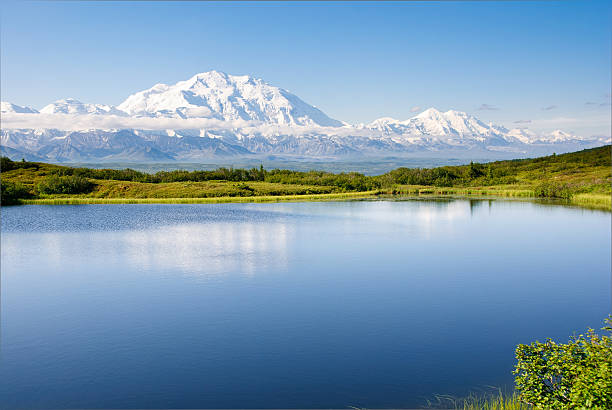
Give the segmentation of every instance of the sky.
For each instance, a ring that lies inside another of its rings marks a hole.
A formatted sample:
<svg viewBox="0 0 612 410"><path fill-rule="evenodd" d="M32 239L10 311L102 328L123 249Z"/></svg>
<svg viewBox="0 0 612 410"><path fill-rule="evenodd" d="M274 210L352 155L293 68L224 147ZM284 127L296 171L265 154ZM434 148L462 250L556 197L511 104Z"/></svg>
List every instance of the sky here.
<svg viewBox="0 0 612 410"><path fill-rule="evenodd" d="M159 83L172 84L211 69L238 75L249 74L286 89L337 119L353 123L366 123L380 117L406 119L427 108L463 110L484 120L511 128L526 127L534 131L561 129L584 136L610 135L612 1L357 2L163 2L5 1L0 7L0 99L39 109L54 100L71 97L84 102L117 105L130 95Z"/></svg>

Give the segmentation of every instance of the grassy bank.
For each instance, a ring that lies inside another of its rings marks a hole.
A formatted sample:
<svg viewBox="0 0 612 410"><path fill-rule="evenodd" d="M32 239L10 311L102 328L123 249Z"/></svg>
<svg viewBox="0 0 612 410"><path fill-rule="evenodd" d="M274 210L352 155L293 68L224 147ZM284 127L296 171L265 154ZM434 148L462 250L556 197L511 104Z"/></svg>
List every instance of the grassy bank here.
<svg viewBox="0 0 612 410"><path fill-rule="evenodd" d="M354 192L323 194L288 195L248 196L245 197L233 196L190 198L192 197L162 198L103 198L81 197L46 198L42 199L26 199L22 200L22 204L54 205L85 204L138 204L155 203L180 204L232 203L278 202L289 201L315 201L338 200L366 198L373 197L377 192L372 191L368 192Z"/></svg>
<svg viewBox="0 0 612 410"><path fill-rule="evenodd" d="M302 172L287 170L265 170L261 167L248 170L220 168L213 171L162 171L150 174L128 169L123 170L75 168L51 164L28 162L15 162L2 157L0 177L2 181L2 204L78 204L101 203L217 203L232 202L313 201L390 196L485 197L530 198L556 198L562 203L611 211L611 153L609 146L572 153L539 158L421 169L399 168L382 175L370 176L352 172L336 174L319 171Z"/></svg>
<svg viewBox="0 0 612 410"><path fill-rule="evenodd" d="M587 193L583 194L577 194L571 197L570 202L573 204L581 206L599 209L608 210L612 210L612 196L609 194L602 194Z"/></svg>
<svg viewBox="0 0 612 410"><path fill-rule="evenodd" d="M491 197L523 199L547 199L548 197L538 196L534 189L528 186L492 186L470 187L434 187L412 186L398 186L391 190L384 193L395 196L422 197L442 197L465 198L474 198ZM578 206L586 208L612 211L612 195L604 193L585 193L572 195L567 198L560 198L552 197L557 203Z"/></svg>
<svg viewBox="0 0 612 410"><path fill-rule="evenodd" d="M465 398L459 398L451 396L437 396L432 400L427 400L427 405L423 408L428 409L443 409L466 410L531 410L533 407L521 401L518 393L514 392L511 394L504 394L500 391L488 393L473 394Z"/></svg>
<svg viewBox="0 0 612 410"><path fill-rule="evenodd" d="M20 204L39 205L72 205L95 204L204 204L227 203L254 203L277 202L320 201L332 201L358 199L402 199L419 198L423 199L446 198L489 198L494 197L524 199L535 198L532 191L524 190L502 190L490 189L477 190L447 189L420 189L408 190L404 193L397 192L393 194L382 191L351 192L322 194L249 196L244 197L236 196L206 197L146 198L119 198L71 197L72 196L30 199L21 199ZM612 210L610 197L606 195L588 194L582 194L567 200L560 200L556 203L579 206L590 209Z"/></svg>
<svg viewBox="0 0 612 410"><path fill-rule="evenodd" d="M515 393L506 397L500 393L499 395L483 396L484 397L477 396L473 396L466 399L456 405L454 409L461 410L529 410L533 407L520 401L518 394Z"/></svg>

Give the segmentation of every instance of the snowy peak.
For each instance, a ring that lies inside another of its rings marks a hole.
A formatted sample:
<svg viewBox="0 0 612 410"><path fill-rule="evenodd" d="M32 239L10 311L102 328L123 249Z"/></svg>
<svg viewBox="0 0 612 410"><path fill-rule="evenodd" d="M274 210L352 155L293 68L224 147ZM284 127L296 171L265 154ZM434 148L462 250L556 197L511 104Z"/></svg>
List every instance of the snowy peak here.
<svg viewBox="0 0 612 410"><path fill-rule="evenodd" d="M452 110L443 113L434 108L430 108L412 119L412 122L422 129L430 133L437 133L440 135L480 135L489 131L489 127L475 117L463 112Z"/></svg>
<svg viewBox="0 0 612 410"><path fill-rule="evenodd" d="M576 135L559 130L555 130L535 138L538 142L555 143L563 143L574 140L579 139Z"/></svg>
<svg viewBox="0 0 612 410"><path fill-rule="evenodd" d="M407 120L401 121L386 117L375 120L366 127L388 133L392 133L404 135L436 137L444 139L452 138L455 139L460 139L468 137L483 139L489 137L498 137L508 131L505 128L484 123L477 118L464 112L452 110L442 112L432 107Z"/></svg>
<svg viewBox="0 0 612 410"><path fill-rule="evenodd" d="M269 85L262 80L247 76L236 76L217 71L210 71L197 74L184 81L180 81L173 85L158 84L150 89L139 92L128 97L118 108L134 116L188 118L212 118L229 121L236 120L262 122L283 125L322 126L343 126L342 122L332 119L316 108L306 103L296 96L283 89Z"/></svg>
<svg viewBox="0 0 612 410"><path fill-rule="evenodd" d="M119 110L114 106L98 104L90 104L84 103L72 98L68 98L66 99L58 100L44 107L40 112L44 114L80 114L111 115L126 116L125 112Z"/></svg>
<svg viewBox="0 0 612 410"><path fill-rule="evenodd" d="M38 111L30 107L25 106L21 106L7 102L4 101L0 102L0 112L3 113L38 113Z"/></svg>
<svg viewBox="0 0 612 410"><path fill-rule="evenodd" d="M557 130L547 133L541 134L537 134L525 128L516 128L508 131L508 135L514 137L519 141L526 144L543 143L547 144L564 143L582 140L586 140L573 134L565 132L561 130Z"/></svg>
<svg viewBox="0 0 612 410"><path fill-rule="evenodd" d="M57 101L42 108L40 116L35 109L2 102L2 128L0 132L0 142L4 148L14 150L17 159L28 155L53 161L111 159L158 160L198 160L217 156L274 154L305 157L404 154L435 152L464 153L469 156L475 153L549 153L580 149L610 143L610 137L583 139L559 130L544 134L518 128L512 130L486 123L465 112L450 110L444 112L432 107L403 121L384 116L368 124L352 126L332 118L288 91L249 75L237 76L217 71L207 71L171 85L159 84L130 96L117 107L99 104L87 104L72 98Z"/></svg>
<svg viewBox="0 0 612 410"><path fill-rule="evenodd" d="M508 131L507 135L514 138L519 141L527 144L533 141L537 138L536 134L526 128L516 128Z"/></svg>
<svg viewBox="0 0 612 410"><path fill-rule="evenodd" d="M571 140L577 138L575 135L565 132L561 130L555 130L548 134L546 134L556 141L564 141Z"/></svg>
<svg viewBox="0 0 612 410"><path fill-rule="evenodd" d="M412 118L416 118L424 120L432 120L439 121L444 119L444 115L445 114L433 107L431 107L418 114L414 117Z"/></svg>

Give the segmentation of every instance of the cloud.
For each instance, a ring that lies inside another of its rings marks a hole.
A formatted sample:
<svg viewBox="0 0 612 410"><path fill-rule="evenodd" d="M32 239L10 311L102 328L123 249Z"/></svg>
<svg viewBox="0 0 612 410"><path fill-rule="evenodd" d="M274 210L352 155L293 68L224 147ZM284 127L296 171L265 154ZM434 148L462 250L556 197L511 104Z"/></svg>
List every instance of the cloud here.
<svg viewBox="0 0 612 410"><path fill-rule="evenodd" d="M484 104L484 103L477 109L480 110L500 110L496 106L488 104Z"/></svg>
<svg viewBox="0 0 612 410"><path fill-rule="evenodd" d="M589 106L606 107L610 106L610 102L608 101L600 103L589 101L590 102L586 102L585 105Z"/></svg>
<svg viewBox="0 0 612 410"><path fill-rule="evenodd" d="M188 119L174 118L130 117L111 115L92 115L52 114L36 114L4 113L2 117L2 128L21 128L38 129L43 128L67 130L114 129L137 129L150 130L210 128L219 129L232 129L257 125L258 122L239 120L229 121L207 118L192 118Z"/></svg>
<svg viewBox="0 0 612 410"><path fill-rule="evenodd" d="M304 126L270 124L257 121L233 120L228 121L208 118L189 118L137 117L128 117L109 115L41 114L3 113L2 118L2 129L55 129L65 131L132 129L152 131L185 130L231 131L248 135L259 134L270 136L301 136L313 134L321 134L342 137L357 136L372 137L377 135L376 131L367 129L360 130L353 127L338 127Z"/></svg>
<svg viewBox="0 0 612 410"><path fill-rule="evenodd" d="M610 135L610 116L607 114L600 114L587 116L573 117L561 117L551 118L533 119L529 128L536 132L547 132L552 129L575 130L572 131L580 134L603 135Z"/></svg>
<svg viewBox="0 0 612 410"><path fill-rule="evenodd" d="M421 107L419 106L413 106L410 110L410 112L417 112L421 110Z"/></svg>
<svg viewBox="0 0 612 410"><path fill-rule="evenodd" d="M543 107L542 110L548 111L558 108L556 105L548 105L550 106Z"/></svg>
<svg viewBox="0 0 612 410"><path fill-rule="evenodd" d="M112 115L33 114L19 113L2 113L2 129L53 129L65 131L71 131L133 129L147 131L158 131L166 134L167 130L175 130L182 134L189 135L194 133L181 131L199 131L194 135L201 135L201 129L207 131L227 132L233 135L257 135L277 137L292 136L312 136L323 135L336 138L344 138L365 137L376 138L380 137L380 132L374 129L358 128L351 126L332 127L310 126L296 126L272 124L255 121L236 120L228 121L209 118L163 118L141 117L123 117ZM597 129L592 134L609 135L610 117L607 113L591 117L567 118L563 117L542 119L518 120L514 123L521 124L529 123L532 130L556 129L565 127Z"/></svg>

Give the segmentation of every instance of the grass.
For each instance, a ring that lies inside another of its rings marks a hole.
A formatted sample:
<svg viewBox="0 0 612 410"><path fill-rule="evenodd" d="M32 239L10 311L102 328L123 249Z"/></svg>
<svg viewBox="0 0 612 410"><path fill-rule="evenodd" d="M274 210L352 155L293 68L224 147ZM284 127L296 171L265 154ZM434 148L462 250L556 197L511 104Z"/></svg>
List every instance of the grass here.
<svg viewBox="0 0 612 410"><path fill-rule="evenodd" d="M426 408L433 409L477 410L531 410L533 407L520 401L517 391L509 395L503 394L500 389L495 389L496 391L492 393L476 394L472 394L466 398L457 398L452 396L442 395L436 396L434 401L428 400L428 404Z"/></svg>
<svg viewBox="0 0 612 410"><path fill-rule="evenodd" d="M29 204L101 204L124 203L216 203L239 202L314 201L391 197L446 197L555 198L557 203L574 205L587 208L612 211L612 189L611 146L607 146L573 153L537 158L427 169L414 169L400 168L385 174L371 177L358 174L332 174L320 172L266 171L260 180L197 179L187 174L180 181L170 178L182 175L166 173L166 179L150 181L151 175L141 173L136 179L119 177L120 173L105 176L98 170L77 169L53 164L12 162L3 158L2 183L13 183L26 193L13 202ZM41 182L47 181L54 175L71 175L84 170L94 188L79 194L41 194L50 191L41 189Z"/></svg>
<svg viewBox="0 0 612 410"><path fill-rule="evenodd" d="M200 204L233 203L293 202L304 201L335 201L342 200L386 198L390 199L401 198L472 198L493 197L523 199L534 199L533 192L528 190L502 190L484 187L477 190L471 190L452 188L436 189L415 187L411 189L407 188L390 193L381 190L357 192L347 192L322 194L271 195L249 196L190 197L143 197L139 198L125 197L103 197L71 196L29 199L20 200L22 204L37 205L73 205L96 204ZM575 205L586 208L611 211L610 197L606 195L594 194L580 194L566 201L562 200L558 203Z"/></svg>
<svg viewBox="0 0 612 410"><path fill-rule="evenodd" d="M397 186L391 190L382 192L391 195L399 195L419 197L429 196L446 197L459 197L472 198L476 197L529 198L534 199L538 198L535 194L534 190L527 185L501 186L457 187L446 187L442 188L436 187L414 186L402 185L404 186ZM558 199L558 203L578 206L586 208L593 209L612 211L612 194L608 193L580 193L572 195L569 199Z"/></svg>
<svg viewBox="0 0 612 410"><path fill-rule="evenodd" d="M570 200L571 203L581 206L611 211L612 209L612 195L608 194L601 194L585 193L583 194L577 194L573 196Z"/></svg>
<svg viewBox="0 0 612 410"><path fill-rule="evenodd" d="M291 185L254 181L245 182L213 181L194 182L190 181L152 184L128 181L96 180L97 186L91 196L102 198L196 198L229 197L266 196L329 194L339 191L333 187L306 185Z"/></svg>
<svg viewBox="0 0 612 410"><path fill-rule="evenodd" d="M85 194L70 195L71 197L88 198L198 198L291 195L304 195L338 193L341 191L338 187L301 184L287 184L258 181L235 182L231 181L203 181L197 182L191 181L159 183L150 183L97 179L89 179L96 184L94 190ZM52 174L57 166L49 164L45 164L39 168L23 168L2 172L2 179L23 185L31 191L36 191L36 185ZM62 194L53 194L51 198L62 198ZM41 199L46 199L45 195L38 194Z"/></svg>
<svg viewBox="0 0 612 410"><path fill-rule="evenodd" d="M455 407L456 409L467 410L528 410L533 408L531 406L521 402L516 392L509 396L505 396L500 393L497 396L493 395L486 397L471 396L464 400L459 406Z"/></svg>
<svg viewBox="0 0 612 410"><path fill-rule="evenodd" d="M282 184L262 182L250 182L246 185L254 191L244 191L238 183L223 181L189 182L150 184L127 181L116 181L96 180L97 186L93 192L87 194L71 195L42 195L38 198L20 200L24 204L55 205L78 204L115 204L168 203L185 204L274 202L289 201L320 201L377 198L413 197L418 198L436 197L469 198L495 197L504 198L536 198L533 190L526 186L435 187L423 186L398 185L390 189L352 192L340 192L334 187ZM574 195L568 200L559 202L594 209L612 211L612 197L608 194L584 193Z"/></svg>
<svg viewBox="0 0 612 410"><path fill-rule="evenodd" d="M355 199L373 197L376 191L368 191L366 192L348 192L342 193L320 194L286 195L280 195L233 197L212 197L194 198L190 197L166 198L103 198L81 197L48 198L40 199L30 199L22 200L22 204L51 205L101 204L135 204L158 203L181 204L231 203L277 202L290 201L317 201L336 200Z"/></svg>
<svg viewBox="0 0 612 410"><path fill-rule="evenodd" d="M440 187L409 185L396 185L390 190L383 190L383 192L394 195L410 195L421 196L426 195L449 196L488 196L511 197L534 197L534 190L521 186L508 187L502 186L486 186L464 187Z"/></svg>

